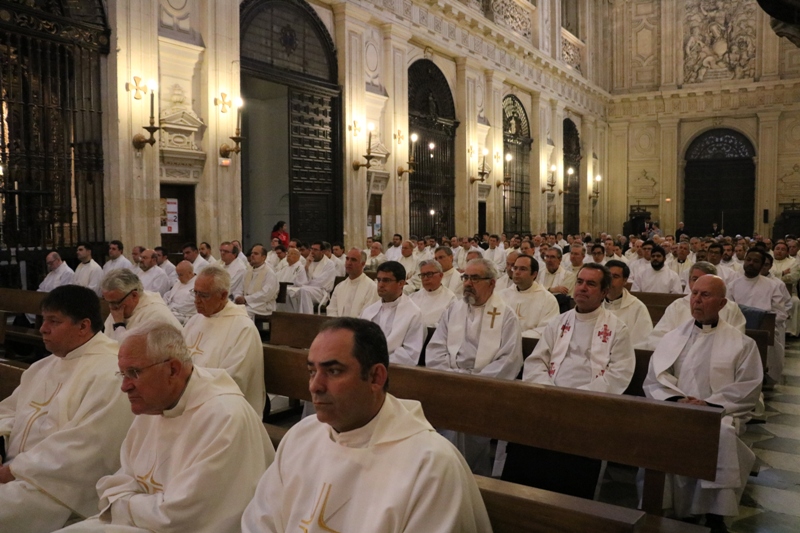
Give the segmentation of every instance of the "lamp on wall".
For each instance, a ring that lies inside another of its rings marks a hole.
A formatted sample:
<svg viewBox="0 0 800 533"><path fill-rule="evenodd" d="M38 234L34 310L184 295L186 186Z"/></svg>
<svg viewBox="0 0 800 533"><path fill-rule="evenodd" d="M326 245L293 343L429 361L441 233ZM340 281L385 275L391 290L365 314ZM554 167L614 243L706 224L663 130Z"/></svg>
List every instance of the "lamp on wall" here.
<svg viewBox="0 0 800 533"><path fill-rule="evenodd" d="M134 99L140 100L143 94L147 94L149 88L150 93L150 113L149 126L143 126L143 129L149 132L149 138L144 136L141 132L133 136L133 145L135 149L141 151L147 145L154 145L156 140L153 134L161 128L155 125L155 95L157 88L157 82L154 80L149 80L147 85L141 85L141 77L134 77L134 85L126 84L127 89L134 92Z"/></svg>
<svg viewBox="0 0 800 533"><path fill-rule="evenodd" d="M548 178L545 187L542 187L542 193L546 192L553 193L555 189L556 183L555 178L555 174L557 170L557 166L554 164L550 166Z"/></svg>
<svg viewBox="0 0 800 533"><path fill-rule="evenodd" d="M599 198L600 194L599 186L602 179L601 175L598 174L594 179L592 192L590 193L590 197L596 203Z"/></svg>
<svg viewBox="0 0 800 533"><path fill-rule="evenodd" d="M412 133L410 137L411 143L411 152L410 159L407 163L408 167L406 170L402 165L397 168L398 178L400 178L405 174L413 174L415 170L416 163L414 155L415 151L415 146L418 139L418 135L416 133Z"/></svg>
<svg viewBox="0 0 800 533"><path fill-rule="evenodd" d="M241 152L240 142L244 139L241 135L241 120L243 100L238 97L233 101L233 105L237 108L237 120L236 124L235 135L229 138L236 144L233 148L226 143L223 143L220 147L219 152L221 157L226 158L230 157L231 152L238 154ZM221 112L225 112L225 105L223 99L223 107ZM224 92L221 96L225 97Z"/></svg>
<svg viewBox="0 0 800 533"><path fill-rule="evenodd" d="M481 164L478 169L479 178L471 177L470 179L470 183L475 183L473 182L480 181L481 183L485 182L487 176L489 175L491 171L487 169L486 162L486 157L488 154L488 149L484 148L483 151L483 159Z"/></svg>
<svg viewBox="0 0 800 533"><path fill-rule="evenodd" d="M567 179L567 184L564 188L559 190L559 195L561 195L565 192L569 193L570 189L569 185L571 180L569 178L571 178L575 171L572 167L567 168L568 181Z"/></svg>
<svg viewBox="0 0 800 533"><path fill-rule="evenodd" d="M504 176L502 180L497 180L496 185L498 188L502 186L506 189L510 186L511 181L511 177L508 171L509 165L513 158L512 153L506 153L505 158L504 172Z"/></svg>
<svg viewBox="0 0 800 533"><path fill-rule="evenodd" d="M368 138L366 154L362 157L368 162L362 163L357 160L353 162L353 169L356 171L363 167L367 169L371 168L371 162L376 156L372 154L371 148L371 144L372 134L375 127L373 123L369 123L367 128L368 130Z"/></svg>

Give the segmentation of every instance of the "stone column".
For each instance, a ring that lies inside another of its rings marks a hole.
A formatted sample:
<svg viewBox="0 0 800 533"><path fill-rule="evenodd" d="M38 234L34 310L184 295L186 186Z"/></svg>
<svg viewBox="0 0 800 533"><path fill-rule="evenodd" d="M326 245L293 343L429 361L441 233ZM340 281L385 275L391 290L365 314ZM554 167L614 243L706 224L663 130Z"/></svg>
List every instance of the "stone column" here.
<svg viewBox="0 0 800 533"><path fill-rule="evenodd" d="M504 175L504 157L505 153L503 139L503 111L502 106L504 75L497 71L487 70L485 74L485 114L490 126L486 144L491 162L492 171L486 181L491 187L487 200L487 232L500 234L503 230L503 187L496 187L498 181L502 182ZM476 208L474 229L477 230L477 210Z"/></svg>
<svg viewBox="0 0 800 533"><path fill-rule="evenodd" d="M777 189L776 184L778 173L778 156L780 111L768 111L766 112L758 112L758 144L757 149L758 157L756 173L755 231L766 236L771 236L771 226L778 214L777 209ZM769 209L769 223L765 224L762 217L763 209Z"/></svg>
<svg viewBox="0 0 800 533"><path fill-rule="evenodd" d="M597 165L595 169L595 175L601 175L601 180L598 187L600 196L593 208L593 212L594 232L607 231L611 233L608 223L608 218L610 206L614 204L617 199L610 197L609 191L609 179L607 149L608 138L607 131L608 127L606 122L599 120L597 122L595 136L595 152L598 156Z"/></svg>
<svg viewBox="0 0 800 533"><path fill-rule="evenodd" d="M779 79L780 59L780 39L771 28L770 23L770 17L761 9L756 9L757 13L756 20L756 24L759 44L757 48L758 52L756 55L756 81L770 81Z"/></svg>
<svg viewBox="0 0 800 533"><path fill-rule="evenodd" d="M613 233L622 232L623 225L627 220L629 208L628 183L628 138L629 122L610 122L608 178L606 194L615 201L609 203L608 226L605 230Z"/></svg>
<svg viewBox="0 0 800 533"><path fill-rule="evenodd" d="M582 120L582 124L581 132L583 163L581 166L580 179L582 184L579 199L580 203L579 216L579 228L594 232L593 215L593 209L595 202L591 196L594 184L594 179L597 174L595 166L594 153L596 129L596 118L592 116L584 116Z"/></svg>
<svg viewBox="0 0 800 533"><path fill-rule="evenodd" d="M362 155L366 153L368 135L366 125L364 69L364 37L365 25L370 18L370 14L351 2L333 4L336 48L338 52L339 84L343 87L344 119L345 125L350 126L357 122L362 131L355 137L351 131L346 131L344 135L343 210L345 247L349 248L354 246L363 247L366 240L367 212L367 186L366 169L353 170L352 162L358 160L364 162Z"/></svg>
<svg viewBox="0 0 800 533"><path fill-rule="evenodd" d="M531 93L531 104L529 112L529 126L532 139L530 167L530 228L532 232L538 232L546 226L546 193L542 193L541 189L546 187L549 164L549 158L546 149L547 143L545 125L541 113L542 98L540 93Z"/></svg>
<svg viewBox="0 0 800 533"><path fill-rule="evenodd" d="M663 118L659 120L660 130L660 162L661 190L659 195L660 227L664 235L673 233L677 227L678 218L682 210L682 199L678 198L679 171L678 166L679 119L673 118ZM670 201L666 202L669 197Z"/></svg>
<svg viewBox="0 0 800 533"><path fill-rule="evenodd" d="M563 195L557 191L563 191L565 184L565 177L563 143L564 103L553 99L550 102L551 122L552 124L551 133L554 144L553 155L553 159L557 167L556 174L556 193L554 197L556 218L556 223L555 232L563 231Z"/></svg>
<svg viewBox="0 0 800 533"><path fill-rule="evenodd" d="M660 35L661 44L659 48L661 71L661 90L675 90L682 81L682 69L678 68L679 58L683 58L681 28L678 13L682 12L679 2L669 1L660 3L661 14Z"/></svg>
<svg viewBox="0 0 800 533"><path fill-rule="evenodd" d="M470 151L470 146L476 144L476 134L475 130L477 113L476 100L476 88L478 72L478 64L471 59L464 57L456 57L456 83L455 94L456 116L460 123L456 130L455 147L455 231L458 236L471 234L477 226L477 186L470 183L470 177L476 173Z"/></svg>

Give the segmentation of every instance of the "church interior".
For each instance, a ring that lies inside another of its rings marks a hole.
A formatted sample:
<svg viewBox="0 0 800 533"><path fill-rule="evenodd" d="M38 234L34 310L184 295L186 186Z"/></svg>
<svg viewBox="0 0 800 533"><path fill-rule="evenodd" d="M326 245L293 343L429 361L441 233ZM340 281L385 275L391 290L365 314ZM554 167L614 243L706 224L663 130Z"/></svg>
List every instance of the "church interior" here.
<svg viewBox="0 0 800 533"><path fill-rule="evenodd" d="M285 220L292 238L363 247L368 238L389 245L392 236L468 236L490 234L637 235L654 224L667 236L682 228L690 235L720 234L777 240L800 233L800 26L800 6L788 0L4 0L0 10L0 287L35 290L47 273L45 257L55 249L68 264L77 264L76 245L87 242L99 263L113 239L150 249L162 245L176 264L186 243L241 241L245 253L256 244L270 245L274 223ZM788 338L783 385L766 396L766 423L750 427L745 439L758 458L730 532L796 532L800 525L800 343ZM636 509L636 469L609 464L599 490L601 502Z"/></svg>

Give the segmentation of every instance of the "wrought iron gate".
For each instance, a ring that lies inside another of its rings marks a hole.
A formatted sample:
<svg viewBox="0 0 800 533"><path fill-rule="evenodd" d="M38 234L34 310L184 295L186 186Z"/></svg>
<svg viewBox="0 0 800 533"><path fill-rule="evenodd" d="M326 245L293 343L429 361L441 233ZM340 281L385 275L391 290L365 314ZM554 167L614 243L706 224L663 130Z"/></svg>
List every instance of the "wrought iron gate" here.
<svg viewBox="0 0 800 533"><path fill-rule="evenodd" d="M503 179L504 185L504 219L503 230L509 237L515 233L530 233L530 156L532 140L530 136L530 129L527 115L519 99L513 95L508 95L503 100L504 136L504 153L512 155L511 162L506 161Z"/></svg>
<svg viewBox="0 0 800 533"><path fill-rule="evenodd" d="M579 134L576 125L569 119L565 119L563 123L564 162L564 186L563 203L564 209L563 230L565 234L579 235L580 229L580 163L582 159ZM572 169L572 174L569 174L569 169Z"/></svg>

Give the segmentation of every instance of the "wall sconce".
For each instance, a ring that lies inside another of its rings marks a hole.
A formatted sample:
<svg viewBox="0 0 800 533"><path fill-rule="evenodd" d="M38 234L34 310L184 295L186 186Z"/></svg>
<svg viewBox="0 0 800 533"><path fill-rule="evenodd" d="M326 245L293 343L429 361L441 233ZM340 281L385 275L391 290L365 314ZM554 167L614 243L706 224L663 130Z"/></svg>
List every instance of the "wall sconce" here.
<svg viewBox="0 0 800 533"><path fill-rule="evenodd" d="M409 169L405 169L402 165L397 168L398 178L402 178L403 174L413 174L415 171L416 162L414 157L415 149L415 145L418 139L418 135L416 133L412 133L410 137L411 143L411 152L410 159L407 163Z"/></svg>
<svg viewBox="0 0 800 533"><path fill-rule="evenodd" d="M488 154L488 149L484 148L483 151L483 159L481 164L478 169L479 178L471 177L470 179L470 183L475 183L473 182L480 181L481 183L485 182L486 178L490 173L491 171L487 169L486 164L486 157Z"/></svg>
<svg viewBox="0 0 800 533"><path fill-rule="evenodd" d="M233 102L233 104L237 109L237 120L235 132L235 135L229 138L235 143L235 147L230 147L227 143L223 143L220 147L219 152L221 157L226 158L230 157L231 152L239 154L241 150L240 142L244 139L241 135L241 117L243 104L243 100L237 97Z"/></svg>
<svg viewBox="0 0 800 533"><path fill-rule="evenodd" d="M563 190L559 189L559 195L561 195L566 192L567 193L571 192L570 191L570 180L568 180L566 185ZM567 175L571 178L575 171L571 166L567 170Z"/></svg>
<svg viewBox="0 0 800 533"><path fill-rule="evenodd" d="M352 131L353 132L353 136L356 137L359 135L361 130L359 126L358 127L358 122L354 120L352 125L348 125L348 131Z"/></svg>
<svg viewBox="0 0 800 533"><path fill-rule="evenodd" d="M153 134L161 128L155 125L155 95L157 88L157 82L154 80L149 80L148 85L140 86L141 78L134 77L135 86L127 84L127 88L134 91L134 99L141 99L142 95L147 93L149 86L150 92L150 113L149 126L143 126L143 129L149 132L149 138L138 132L133 138L133 145L135 149L140 151L148 144L152 146L157 142Z"/></svg>
<svg viewBox="0 0 800 533"><path fill-rule="evenodd" d="M595 203L599 199L600 193L599 187L602 179L601 175L597 175L594 180L592 192L590 193L590 197Z"/></svg>
<svg viewBox="0 0 800 533"><path fill-rule="evenodd" d="M557 167L554 163L549 170L549 175L546 184L546 186L542 188L542 193L548 192L553 193L555 189L556 183L555 178L555 174L557 170Z"/></svg>
<svg viewBox="0 0 800 533"><path fill-rule="evenodd" d="M363 167L367 169L371 168L371 162L376 156L372 155L371 150L371 143L372 133L374 129L374 124L369 122L368 127L368 138L366 154L362 157L368 162L362 163L357 160L353 162L353 169L356 171Z"/></svg>
<svg viewBox="0 0 800 533"><path fill-rule="evenodd" d="M506 189L510 186L511 178L510 174L508 172L508 167L510 162L512 161L513 157L509 152L505 156L504 175L503 180L499 180L495 183L498 188L502 186Z"/></svg>

